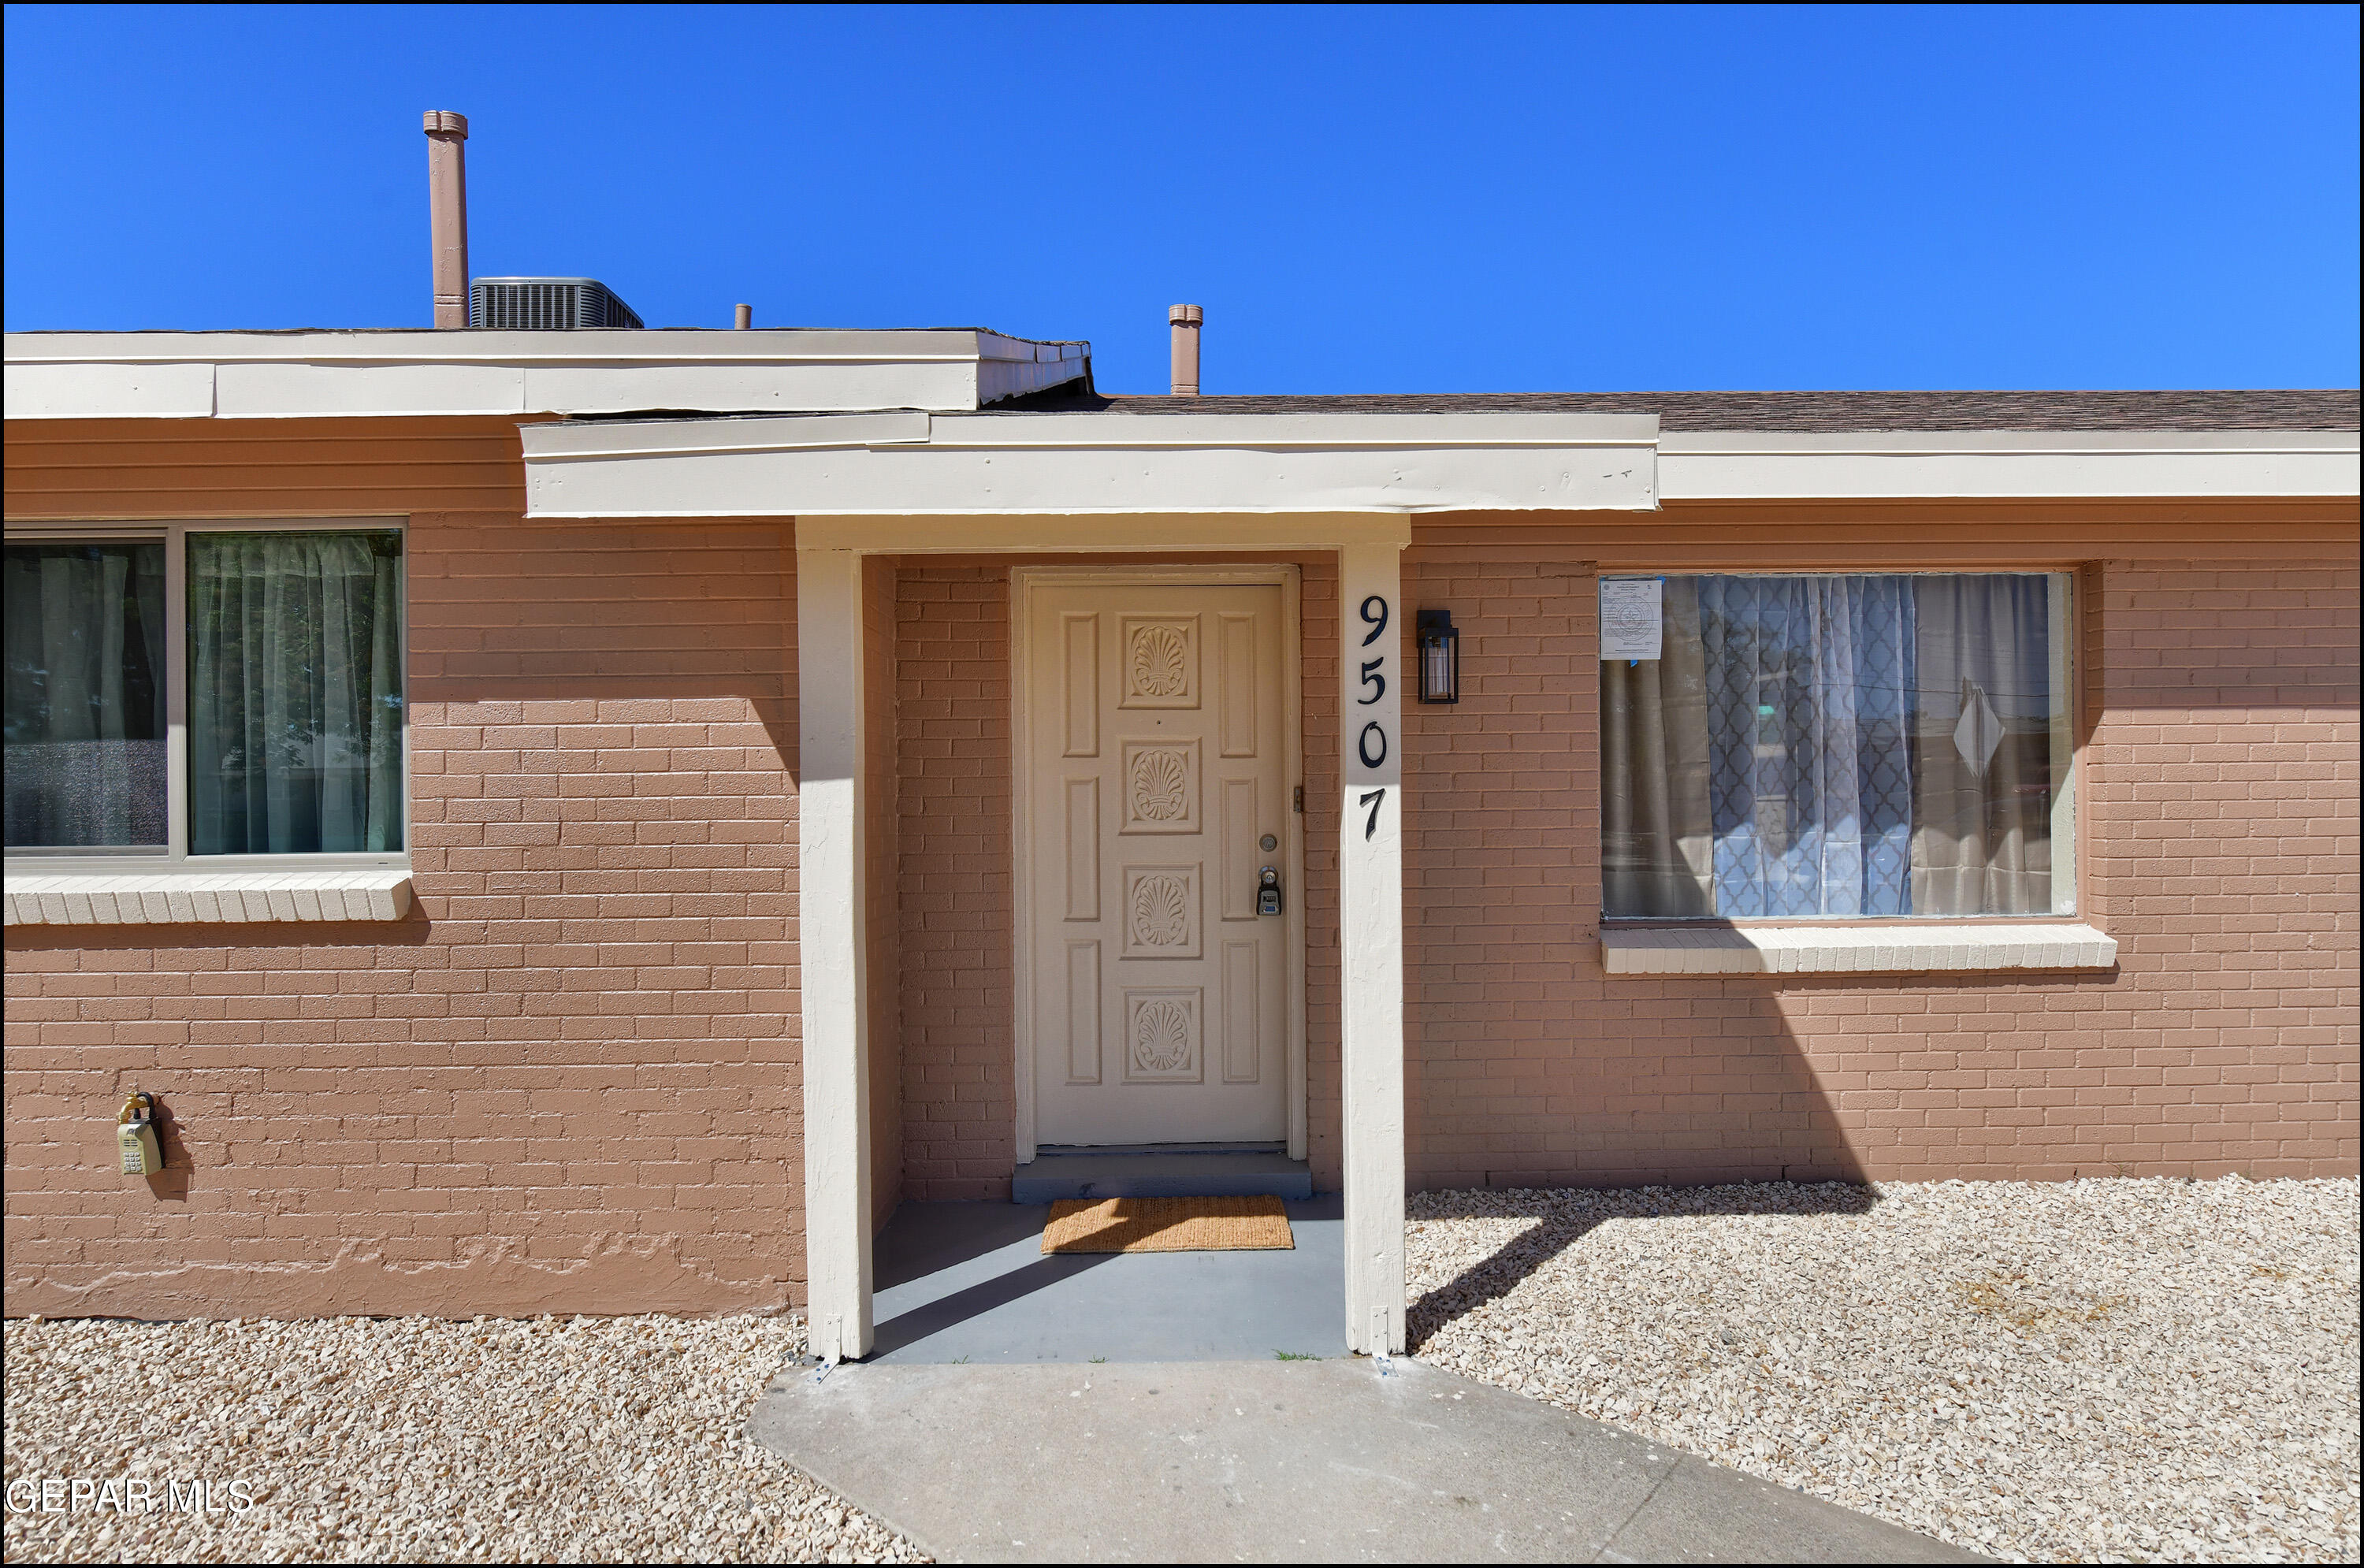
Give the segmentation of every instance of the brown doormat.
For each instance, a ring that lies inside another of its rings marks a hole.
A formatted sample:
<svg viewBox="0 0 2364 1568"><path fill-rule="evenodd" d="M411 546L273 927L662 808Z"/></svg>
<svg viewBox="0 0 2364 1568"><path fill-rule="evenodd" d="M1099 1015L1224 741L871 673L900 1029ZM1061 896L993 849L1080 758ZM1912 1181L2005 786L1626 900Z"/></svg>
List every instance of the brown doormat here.
<svg viewBox="0 0 2364 1568"><path fill-rule="evenodd" d="M1042 1253L1098 1253L1243 1250L1293 1250L1294 1241L1281 1198L1273 1195L1190 1197L1141 1197L1055 1201L1043 1236Z"/></svg>

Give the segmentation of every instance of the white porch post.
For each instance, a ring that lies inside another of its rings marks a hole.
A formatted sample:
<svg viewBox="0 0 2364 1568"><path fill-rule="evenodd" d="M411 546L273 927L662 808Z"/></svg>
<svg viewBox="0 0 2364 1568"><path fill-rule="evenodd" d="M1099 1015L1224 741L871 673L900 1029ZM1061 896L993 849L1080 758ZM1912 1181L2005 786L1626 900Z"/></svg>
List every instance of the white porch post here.
<svg viewBox="0 0 2364 1568"><path fill-rule="evenodd" d="M1400 655L1409 613L1400 602L1400 543L1349 545L1339 551L1342 599L1341 921L1346 1339L1350 1349L1367 1354L1400 1352L1405 1347L1403 1011L1400 697L1404 681L1417 677Z"/></svg>
<svg viewBox="0 0 2364 1568"><path fill-rule="evenodd" d="M799 744L798 951L801 995L806 1227L811 1351L824 1360L860 1357L872 1347L872 1266L863 835L863 614L861 555L850 550L798 549L797 569Z"/></svg>

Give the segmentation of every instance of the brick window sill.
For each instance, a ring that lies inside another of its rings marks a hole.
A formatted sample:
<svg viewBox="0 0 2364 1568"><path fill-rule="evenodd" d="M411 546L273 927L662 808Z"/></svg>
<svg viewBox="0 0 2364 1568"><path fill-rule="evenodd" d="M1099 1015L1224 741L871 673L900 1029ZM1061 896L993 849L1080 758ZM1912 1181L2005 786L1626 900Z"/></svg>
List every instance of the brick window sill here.
<svg viewBox="0 0 2364 1568"><path fill-rule="evenodd" d="M5 883L5 924L74 926L325 921L396 921L407 917L412 903L411 873L406 868L378 868L291 872L242 870L206 873L8 874Z"/></svg>
<svg viewBox="0 0 2364 1568"><path fill-rule="evenodd" d="M1602 957L1609 973L1708 975L1904 973L1990 973L2001 971L2109 969L2116 963L2117 942L2091 926L2073 922L1972 925L1947 923L1868 927L1665 927L1601 930Z"/></svg>

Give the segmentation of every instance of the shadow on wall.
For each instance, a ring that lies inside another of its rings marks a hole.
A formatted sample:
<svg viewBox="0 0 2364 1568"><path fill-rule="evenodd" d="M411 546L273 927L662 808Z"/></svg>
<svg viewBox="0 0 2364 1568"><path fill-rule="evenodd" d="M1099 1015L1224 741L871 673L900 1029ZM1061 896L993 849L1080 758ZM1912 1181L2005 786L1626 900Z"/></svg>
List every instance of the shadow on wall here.
<svg viewBox="0 0 2364 1568"><path fill-rule="evenodd" d="M1859 1215L1869 1212L1880 1199L1870 1186L1837 1181L1807 1184L1786 1184L1677 1188L1659 1186L1562 1193L1455 1192L1437 1195L1411 1222L1416 1226L1424 1218L1538 1218L1540 1222L1520 1233L1493 1254L1412 1301L1407 1315L1408 1348L1414 1355L1443 1328L1503 1297L1608 1219L1706 1216L1833 1214Z"/></svg>

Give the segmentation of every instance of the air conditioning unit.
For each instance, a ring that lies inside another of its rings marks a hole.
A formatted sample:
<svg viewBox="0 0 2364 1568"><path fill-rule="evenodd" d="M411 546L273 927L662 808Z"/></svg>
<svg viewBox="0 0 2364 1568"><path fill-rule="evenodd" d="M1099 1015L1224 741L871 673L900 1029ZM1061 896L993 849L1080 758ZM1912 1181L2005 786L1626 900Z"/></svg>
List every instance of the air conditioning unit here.
<svg viewBox="0 0 2364 1568"><path fill-rule="evenodd" d="M589 278L510 277L474 279L470 288L469 324L470 328L518 330L562 330L643 328L641 318L604 284Z"/></svg>

